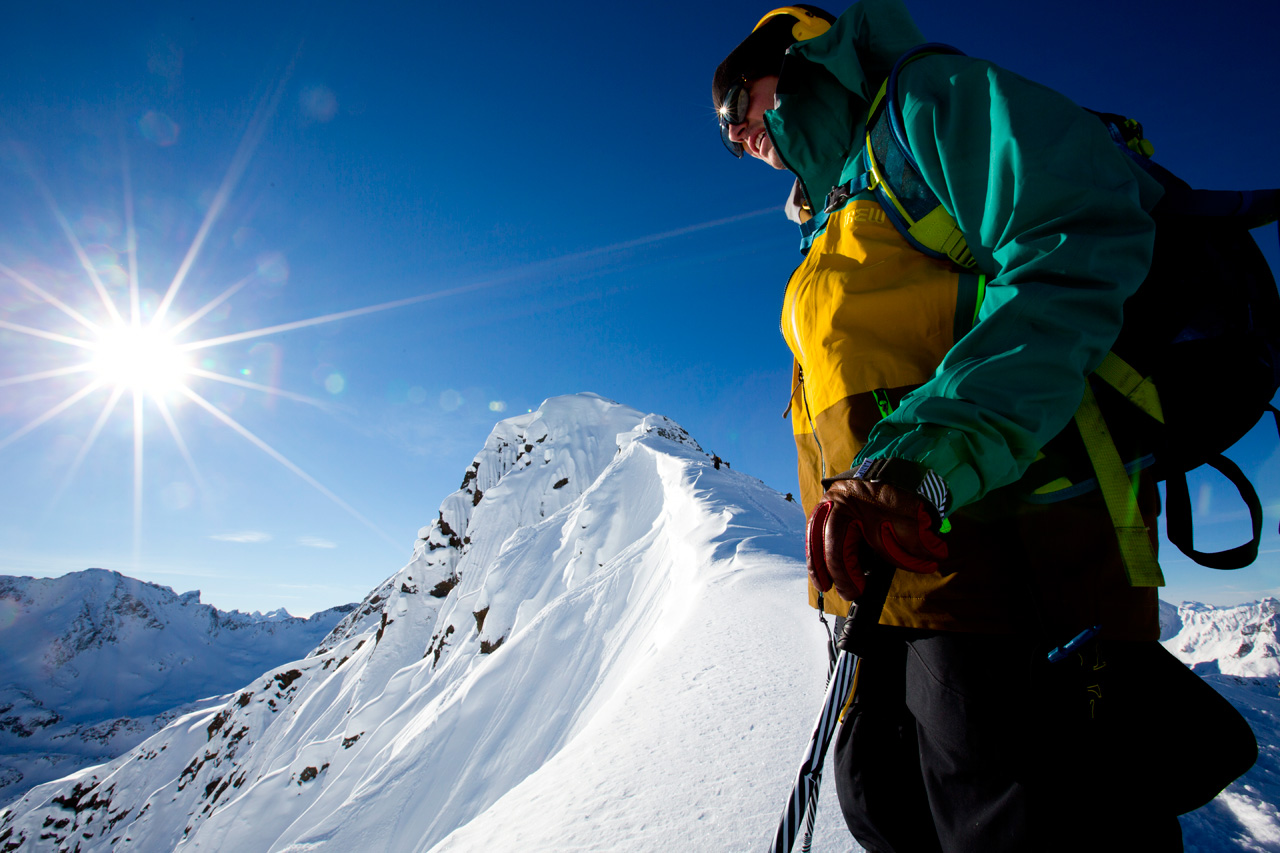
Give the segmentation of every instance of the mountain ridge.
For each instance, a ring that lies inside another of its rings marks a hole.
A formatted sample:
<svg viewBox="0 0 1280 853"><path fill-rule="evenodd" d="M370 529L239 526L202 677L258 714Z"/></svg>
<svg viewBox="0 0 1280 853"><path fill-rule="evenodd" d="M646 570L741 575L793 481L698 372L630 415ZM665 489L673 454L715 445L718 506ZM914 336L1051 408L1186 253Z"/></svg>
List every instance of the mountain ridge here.
<svg viewBox="0 0 1280 853"><path fill-rule="evenodd" d="M183 713L205 705L207 697L228 692L276 660L291 660L312 647L354 604L332 608L304 619L276 611L268 614L227 612L201 602L198 590L179 594L170 588L101 569L90 569L53 578L0 576L0 802L12 798L30 786L64 775L72 769L105 761L133 747Z"/></svg>
<svg viewBox="0 0 1280 853"><path fill-rule="evenodd" d="M307 656L264 672L217 704L182 716L127 755L33 790L0 813L0 847L50 851L73 842L83 850L315 850L384 849L430 851L601 849L649 851L684 846L726 852L762 846L772 833L824 690L825 632L806 602L802 512L796 504L747 475L719 467L679 425L591 394L548 399L538 410L499 423L432 521L420 531L409 563L369 593ZM1188 849L1280 850L1273 676L1219 674L1207 678L1244 710L1266 747L1257 767L1207 807L1183 819ZM1208 622L1250 627L1255 647L1265 647L1269 614L1223 615L1190 604L1184 609L1165 607L1167 642L1192 658L1217 635ZM854 850L828 784L821 802L815 849Z"/></svg>

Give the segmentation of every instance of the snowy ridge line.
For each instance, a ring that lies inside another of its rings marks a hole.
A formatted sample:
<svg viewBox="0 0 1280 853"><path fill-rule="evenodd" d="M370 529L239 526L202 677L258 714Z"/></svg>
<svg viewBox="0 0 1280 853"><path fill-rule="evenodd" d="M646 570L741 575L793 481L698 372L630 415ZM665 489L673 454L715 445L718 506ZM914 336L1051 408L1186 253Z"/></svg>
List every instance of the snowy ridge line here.
<svg viewBox="0 0 1280 853"><path fill-rule="evenodd" d="M368 595L308 657L266 673L215 709L182 718L125 757L37 789L0 814L0 844L10 849L56 849L73 841L84 851L114 849L368 849L427 850L484 815L567 750L602 754L599 738L618 740L618 723L671 667L699 612L703 624L749 589L754 598L781 579L801 592L796 534L804 522L797 507L747 475L718 469L679 425L588 394L548 400L538 411L499 423L431 524L421 531L409 564ZM752 631L754 639L794 653L795 638L812 631ZM821 695L821 659L795 676ZM786 616L789 608L766 607L768 620ZM640 743L635 749L660 754L657 743ZM786 761L769 771L784 780Z"/></svg>
<svg viewBox="0 0 1280 853"><path fill-rule="evenodd" d="M417 851L440 852L576 850L647 851L688 848L719 853L763 848L772 836L827 683L826 635L807 602L803 554L804 517L798 506L749 476L716 465L679 426L592 395L548 399L538 411L500 422L417 541L408 564L371 592L310 655L264 673L214 707L181 717L126 756L33 790L0 813L0 850ZM1212 803L1182 820L1187 850L1280 851L1280 765L1276 745L1275 602L1230 609L1162 606L1166 644L1210 681L1245 713L1264 747L1257 766ZM854 851L830 784L823 786L813 849Z"/></svg>

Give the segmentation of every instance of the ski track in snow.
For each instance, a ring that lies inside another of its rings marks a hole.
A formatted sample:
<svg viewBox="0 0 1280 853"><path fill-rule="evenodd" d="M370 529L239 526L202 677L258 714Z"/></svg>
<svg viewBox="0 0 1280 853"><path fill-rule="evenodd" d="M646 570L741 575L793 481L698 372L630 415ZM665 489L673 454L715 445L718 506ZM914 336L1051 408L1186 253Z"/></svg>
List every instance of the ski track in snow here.
<svg viewBox="0 0 1280 853"><path fill-rule="evenodd" d="M121 758L33 790L0 814L1 850L404 851L736 851L767 848L821 701L826 673L823 629L805 600L802 511L755 479L713 463L676 423L589 395L549 399L538 411L500 422L433 523L422 529L410 563L377 588L307 657L268 671L214 707L188 713ZM1243 608L1163 607L1164 642L1245 712L1264 746L1257 766L1213 803L1183 819L1187 850L1280 850L1277 780L1275 601ZM830 782L823 787L814 850L841 853L860 849L847 835Z"/></svg>

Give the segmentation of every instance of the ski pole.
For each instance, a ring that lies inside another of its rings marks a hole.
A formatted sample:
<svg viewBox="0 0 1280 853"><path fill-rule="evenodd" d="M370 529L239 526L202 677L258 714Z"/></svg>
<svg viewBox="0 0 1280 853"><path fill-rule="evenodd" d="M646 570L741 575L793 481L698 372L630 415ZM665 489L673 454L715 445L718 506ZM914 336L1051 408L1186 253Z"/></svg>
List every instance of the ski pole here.
<svg viewBox="0 0 1280 853"><path fill-rule="evenodd" d="M865 547L859 557L867 579L865 591L856 604L852 605L852 613L841 634L839 645L840 649L814 729L802 759L797 777L783 812L769 853L791 853L798 837L803 836L801 851L809 853L824 760L841 712L855 683L857 669L871 633L877 623L896 569ZM801 820L805 830L801 833Z"/></svg>

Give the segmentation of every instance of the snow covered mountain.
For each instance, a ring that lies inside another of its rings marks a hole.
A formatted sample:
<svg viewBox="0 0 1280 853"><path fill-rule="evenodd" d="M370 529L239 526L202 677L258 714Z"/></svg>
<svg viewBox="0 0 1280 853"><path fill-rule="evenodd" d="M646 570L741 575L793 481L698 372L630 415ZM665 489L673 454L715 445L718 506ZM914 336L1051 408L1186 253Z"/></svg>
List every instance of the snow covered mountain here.
<svg viewBox="0 0 1280 853"><path fill-rule="evenodd" d="M1280 601L1270 599L1221 609L1189 601L1176 608L1161 601L1161 640L1165 647L1204 678L1244 715L1258 739L1259 755L1256 765L1210 804L1181 818L1188 851L1251 850L1280 851L1280 642ZM1185 748L1180 744L1171 744L1170 748ZM1196 733L1188 733L1191 743Z"/></svg>
<svg viewBox="0 0 1280 853"><path fill-rule="evenodd" d="M821 700L826 672L822 627L805 603L801 509L755 479L715 464L677 424L590 395L549 399L538 411L500 422L432 523L421 531L410 562L371 593L309 656L257 676L216 708L192 711L121 758L33 790L0 814L0 850L472 851L762 849L770 838ZM1263 773L1245 779L1187 823L1188 849L1280 850L1272 753ZM828 784L824 789L815 850L854 851ZM1254 691L1263 743L1276 743L1274 697Z"/></svg>
<svg viewBox="0 0 1280 853"><path fill-rule="evenodd" d="M1277 631L1280 627L1280 602L1273 597L1229 608L1218 608L1187 601L1177 608L1161 601L1161 640L1168 649L1202 676L1218 674L1257 678L1280 678L1280 642L1277 638Z"/></svg>
<svg viewBox="0 0 1280 853"><path fill-rule="evenodd" d="M415 546L412 561L373 592L305 659L268 671L239 690L222 707L188 715L117 760L32 791L0 815L0 847L43 850L78 844L81 850L293 849L378 850L476 849L459 831L496 833L504 840L489 849L598 848L625 826L631 850L689 844L703 850L731 850L770 833L826 679L821 627L805 605L800 508L745 474L715 466L678 425L591 395L550 399L536 412L501 422Z"/></svg>
<svg viewBox="0 0 1280 853"><path fill-rule="evenodd" d="M310 650L354 605L336 608L302 620L280 611L264 615L221 611L200 601L199 591L178 595L172 590L98 568L54 578L0 577L0 803L31 787L123 754L185 712L223 702L216 697L238 687L274 663L292 660Z"/></svg>

